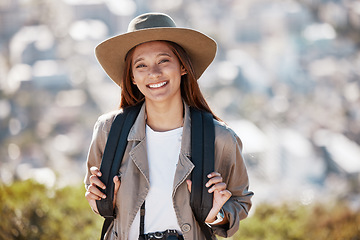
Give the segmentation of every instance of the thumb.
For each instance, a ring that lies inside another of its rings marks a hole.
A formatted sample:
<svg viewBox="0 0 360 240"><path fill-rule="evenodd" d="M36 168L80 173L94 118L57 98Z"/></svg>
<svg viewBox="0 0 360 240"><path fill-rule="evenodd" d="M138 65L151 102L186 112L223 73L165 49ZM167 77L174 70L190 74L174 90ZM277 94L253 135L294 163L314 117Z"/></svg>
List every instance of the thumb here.
<svg viewBox="0 0 360 240"><path fill-rule="evenodd" d="M113 205L115 207L117 193L119 189L121 183L119 177L117 176L116 175L113 179L114 184L115 184L114 188L114 192Z"/></svg>
<svg viewBox="0 0 360 240"><path fill-rule="evenodd" d="M114 176L113 181L115 185L114 188L114 195L115 197L117 192L118 192L121 182L120 184L120 180L118 176Z"/></svg>
<svg viewBox="0 0 360 240"><path fill-rule="evenodd" d="M190 180L186 180L186 181L188 188L188 189L191 194L192 181Z"/></svg>

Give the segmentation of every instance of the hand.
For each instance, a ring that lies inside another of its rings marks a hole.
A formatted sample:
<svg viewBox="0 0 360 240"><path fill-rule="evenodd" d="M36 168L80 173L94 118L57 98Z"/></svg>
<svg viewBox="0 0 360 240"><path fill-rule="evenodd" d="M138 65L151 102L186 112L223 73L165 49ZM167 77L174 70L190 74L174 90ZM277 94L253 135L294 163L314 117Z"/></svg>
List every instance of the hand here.
<svg viewBox="0 0 360 240"><path fill-rule="evenodd" d="M96 167L91 167L89 172L93 175L90 176L90 184L86 191L85 196L91 207L96 213L99 213L97 208L96 201L97 200L105 199L107 196L98 189L98 187L102 189L106 188L105 183L101 182L99 178L102 174L98 168ZM116 200L116 196L120 186L120 180L118 176L115 176L113 179L115 185L114 190L113 208L114 207L115 207Z"/></svg>
<svg viewBox="0 0 360 240"><path fill-rule="evenodd" d="M224 183L220 173L216 172L213 172L208 175L209 181L204 185L208 188L209 188L208 192L210 193L214 193L213 198L213 206L204 222L210 223L216 220L216 216L222 207L226 202L232 195L230 191L226 189L226 184ZM187 181L189 192L191 192L191 184L192 184L191 180L187 180ZM226 224L228 220L225 215L224 221L218 224Z"/></svg>

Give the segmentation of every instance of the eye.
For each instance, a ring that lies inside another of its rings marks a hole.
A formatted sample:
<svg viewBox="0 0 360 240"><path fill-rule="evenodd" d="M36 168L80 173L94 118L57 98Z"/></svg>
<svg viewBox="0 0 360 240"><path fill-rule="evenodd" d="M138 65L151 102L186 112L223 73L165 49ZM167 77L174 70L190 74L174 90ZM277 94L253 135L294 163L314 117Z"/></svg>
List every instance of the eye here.
<svg viewBox="0 0 360 240"><path fill-rule="evenodd" d="M162 63L169 62L171 60L167 59L163 59L161 60L160 60L159 64Z"/></svg>
<svg viewBox="0 0 360 240"><path fill-rule="evenodd" d="M143 68L147 66L144 64L138 64L138 66L137 64L135 68Z"/></svg>

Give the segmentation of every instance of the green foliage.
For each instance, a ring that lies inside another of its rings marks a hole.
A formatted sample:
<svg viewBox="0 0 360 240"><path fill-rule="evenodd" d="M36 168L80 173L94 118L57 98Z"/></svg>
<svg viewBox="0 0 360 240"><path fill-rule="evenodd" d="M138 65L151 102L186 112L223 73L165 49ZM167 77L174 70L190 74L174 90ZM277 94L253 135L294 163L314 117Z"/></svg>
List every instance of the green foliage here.
<svg viewBox="0 0 360 240"><path fill-rule="evenodd" d="M316 204L307 206L294 204L284 204L280 206L276 206L265 204L257 206L254 215L243 221L240 225L240 229L234 237L234 239L251 240L297 240L318 239L337 240L341 239L348 240L360 240L360 212L352 211L344 204L340 202L335 204Z"/></svg>
<svg viewBox="0 0 360 240"><path fill-rule="evenodd" d="M92 212L84 196L85 190L82 184L61 189L47 188L43 185L30 181L22 182L16 182L9 186L0 185L0 240L25 239L30 240L57 239L62 240L75 239L79 240L86 239L99 239L103 219ZM341 203L316 204L307 206L287 203L280 206L265 204L258 205L252 215L240 223L240 230L234 235L233 240L296 240L319 239L336 240L340 239L349 240L360 240L360 212L352 211L346 204Z"/></svg>
<svg viewBox="0 0 360 240"><path fill-rule="evenodd" d="M0 185L0 220L0 239L8 240L15 239L25 239L30 240L35 239L39 240L46 239L98 239L101 228L102 218L94 214L91 210L84 196L85 190L82 184L76 187L68 187L60 189L49 189L44 186L32 181L25 181L23 182L17 182L9 186Z"/></svg>

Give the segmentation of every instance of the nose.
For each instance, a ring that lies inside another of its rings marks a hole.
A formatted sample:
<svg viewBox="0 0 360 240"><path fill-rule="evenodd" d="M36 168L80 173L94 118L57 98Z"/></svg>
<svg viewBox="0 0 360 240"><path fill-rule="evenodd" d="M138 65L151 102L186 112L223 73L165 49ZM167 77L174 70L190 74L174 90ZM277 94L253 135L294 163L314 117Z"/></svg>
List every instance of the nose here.
<svg viewBox="0 0 360 240"><path fill-rule="evenodd" d="M149 77L154 78L159 78L157 77L161 76L162 72L159 66L157 65L153 65L150 69L149 73Z"/></svg>

